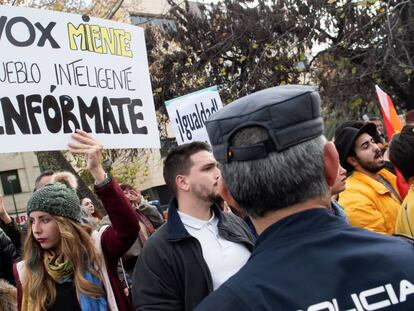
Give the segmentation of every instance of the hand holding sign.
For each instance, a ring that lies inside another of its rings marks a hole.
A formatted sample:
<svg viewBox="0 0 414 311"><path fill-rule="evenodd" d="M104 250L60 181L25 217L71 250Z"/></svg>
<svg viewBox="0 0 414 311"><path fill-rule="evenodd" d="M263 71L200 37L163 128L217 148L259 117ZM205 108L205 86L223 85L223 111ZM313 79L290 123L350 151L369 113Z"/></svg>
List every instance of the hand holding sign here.
<svg viewBox="0 0 414 311"><path fill-rule="evenodd" d="M97 183L102 182L105 178L105 172L102 166L102 157L101 150L103 149L101 144L94 138L92 136L81 130L76 130L76 133L71 135L75 142L76 143L69 143L68 145L71 152L85 155L85 159L87 164L87 168Z"/></svg>

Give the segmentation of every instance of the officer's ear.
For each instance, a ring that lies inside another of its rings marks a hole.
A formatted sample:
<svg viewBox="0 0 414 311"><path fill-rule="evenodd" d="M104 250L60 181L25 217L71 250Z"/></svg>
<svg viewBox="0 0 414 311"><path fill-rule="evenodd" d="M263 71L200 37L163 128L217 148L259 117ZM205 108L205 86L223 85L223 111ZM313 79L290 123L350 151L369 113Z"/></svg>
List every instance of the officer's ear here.
<svg viewBox="0 0 414 311"><path fill-rule="evenodd" d="M331 142L327 142L325 145L324 149L324 153L325 175L326 181L329 187L332 187L334 184L338 173L339 165L339 156L334 144Z"/></svg>

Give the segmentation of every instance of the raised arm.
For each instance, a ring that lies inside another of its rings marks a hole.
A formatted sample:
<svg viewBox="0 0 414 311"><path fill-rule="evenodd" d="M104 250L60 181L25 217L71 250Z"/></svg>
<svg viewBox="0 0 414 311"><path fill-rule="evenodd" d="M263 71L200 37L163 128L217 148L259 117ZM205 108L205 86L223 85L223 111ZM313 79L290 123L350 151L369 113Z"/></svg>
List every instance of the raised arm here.
<svg viewBox="0 0 414 311"><path fill-rule="evenodd" d="M95 187L95 191L96 193L103 203L104 207L107 212L111 222L111 225L104 231L102 238L102 247L107 258L119 259L133 244L138 237L139 225L137 218L128 200L123 193L115 179L110 178L110 182L102 187Z"/></svg>
<svg viewBox="0 0 414 311"><path fill-rule="evenodd" d="M102 146L91 136L82 130L77 130L72 136L76 143L69 143L70 152L84 154L87 167L95 181L95 190L97 194L102 201L111 221L111 226L109 226L103 234L101 244L107 259L117 261L132 245L138 236L139 228L138 221L130 205L129 201L125 196L115 180L107 176L102 166Z"/></svg>
<svg viewBox="0 0 414 311"><path fill-rule="evenodd" d="M4 199L3 195L0 194L0 228L3 229L6 234L10 239L14 245L18 254L20 255L21 251L21 232L14 220L10 217L5 208L4 203Z"/></svg>

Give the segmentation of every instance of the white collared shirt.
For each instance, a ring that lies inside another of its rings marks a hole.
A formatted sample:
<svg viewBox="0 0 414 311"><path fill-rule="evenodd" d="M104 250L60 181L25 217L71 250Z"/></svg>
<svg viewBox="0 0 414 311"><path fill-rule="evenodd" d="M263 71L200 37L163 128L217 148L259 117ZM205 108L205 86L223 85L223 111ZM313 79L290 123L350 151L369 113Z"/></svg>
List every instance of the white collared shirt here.
<svg viewBox="0 0 414 311"><path fill-rule="evenodd" d="M213 284L213 289L216 289L229 278L237 272L247 261L250 256L250 251L243 244L231 242L219 236L217 224L218 224L218 218L214 215L207 221L201 220L184 213L178 211L181 220L189 234L196 238L200 242L204 259L211 273Z"/></svg>

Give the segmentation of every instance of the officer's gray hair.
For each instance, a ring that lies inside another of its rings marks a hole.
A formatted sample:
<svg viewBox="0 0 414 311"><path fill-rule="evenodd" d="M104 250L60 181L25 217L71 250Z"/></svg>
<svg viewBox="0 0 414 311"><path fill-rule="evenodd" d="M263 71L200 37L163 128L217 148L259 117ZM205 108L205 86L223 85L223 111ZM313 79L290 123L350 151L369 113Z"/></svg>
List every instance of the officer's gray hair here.
<svg viewBox="0 0 414 311"><path fill-rule="evenodd" d="M225 164L221 164L222 175L232 196L249 215L256 218L265 216L268 212L284 208L314 198L326 197L329 193L329 188L325 180L324 167L324 147L326 143L326 138L322 135L314 139L299 144L280 152L273 152L263 159L248 161L232 162ZM246 146L255 144L268 138L267 130L261 127L253 126L242 130L235 135L231 142L231 146Z"/></svg>

